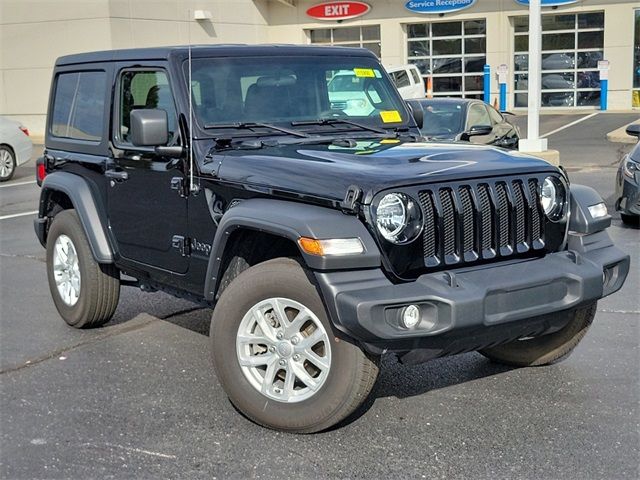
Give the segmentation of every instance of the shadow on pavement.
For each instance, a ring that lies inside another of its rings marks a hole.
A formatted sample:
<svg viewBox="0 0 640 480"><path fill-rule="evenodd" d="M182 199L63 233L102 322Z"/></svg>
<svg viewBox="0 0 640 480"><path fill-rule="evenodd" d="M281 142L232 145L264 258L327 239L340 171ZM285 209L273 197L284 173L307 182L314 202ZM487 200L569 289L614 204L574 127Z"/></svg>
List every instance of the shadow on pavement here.
<svg viewBox="0 0 640 480"><path fill-rule="evenodd" d="M435 359L423 364L410 366L401 364L394 354L387 354L381 358L380 373L371 393L364 403L351 415L329 430L339 429L354 422L367 413L379 398L394 397L400 399L422 395L429 392L489 377L510 371L514 368L480 359L479 354L471 354L457 355L455 362L450 358Z"/></svg>

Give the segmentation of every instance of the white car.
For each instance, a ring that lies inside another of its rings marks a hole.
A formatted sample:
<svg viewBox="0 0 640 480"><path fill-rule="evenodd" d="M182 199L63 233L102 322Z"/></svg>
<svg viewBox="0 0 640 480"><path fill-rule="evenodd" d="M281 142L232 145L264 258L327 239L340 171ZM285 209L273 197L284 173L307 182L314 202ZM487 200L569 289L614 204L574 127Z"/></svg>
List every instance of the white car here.
<svg viewBox="0 0 640 480"><path fill-rule="evenodd" d="M340 110L349 116L369 116L375 109L365 94L364 85L367 77L359 77L351 70L344 70L336 73L328 84L328 94L332 110Z"/></svg>
<svg viewBox="0 0 640 480"><path fill-rule="evenodd" d="M33 146L28 129L20 123L5 117L0 116L0 183L11 179L15 171L16 167L30 160L32 154Z"/></svg>
<svg viewBox="0 0 640 480"><path fill-rule="evenodd" d="M412 64L385 68L391 77L403 99L420 99L425 98L426 94L425 87L425 82L420 73L418 67Z"/></svg>

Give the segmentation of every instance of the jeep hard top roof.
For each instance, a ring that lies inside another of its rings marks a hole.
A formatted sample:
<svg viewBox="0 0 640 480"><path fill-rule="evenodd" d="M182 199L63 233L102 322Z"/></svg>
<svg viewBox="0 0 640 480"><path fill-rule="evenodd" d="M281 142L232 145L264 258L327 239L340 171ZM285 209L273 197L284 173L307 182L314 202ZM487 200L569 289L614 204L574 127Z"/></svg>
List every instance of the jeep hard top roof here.
<svg viewBox="0 0 640 480"><path fill-rule="evenodd" d="M357 56L370 57L375 55L371 52L363 48L339 47L308 45L276 44L248 45L244 44L220 44L216 45L192 45L192 57L196 58L207 57L273 56L290 56L294 55L313 56ZM171 46L169 47L162 47L127 49L99 51L75 54L59 57L56 62L56 66L60 66L87 63L141 60L168 60L172 57L179 58L188 55L188 46Z"/></svg>

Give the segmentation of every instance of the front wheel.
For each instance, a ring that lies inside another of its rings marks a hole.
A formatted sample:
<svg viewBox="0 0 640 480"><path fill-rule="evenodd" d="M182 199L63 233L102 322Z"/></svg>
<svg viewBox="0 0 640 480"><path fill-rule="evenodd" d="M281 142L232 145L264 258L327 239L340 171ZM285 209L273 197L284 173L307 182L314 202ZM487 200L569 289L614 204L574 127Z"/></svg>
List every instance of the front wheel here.
<svg viewBox="0 0 640 480"><path fill-rule="evenodd" d="M358 347L335 336L320 297L303 268L295 260L282 258L262 263L245 270L224 290L212 316L210 339L215 371L225 391L236 408L256 423L279 430L298 433L310 433L327 429L347 417L366 399L377 377L378 371L376 360L369 357Z"/></svg>
<svg viewBox="0 0 640 480"><path fill-rule="evenodd" d="M538 337L521 339L491 348L480 350L480 353L495 362L511 366L523 367L530 366L541 366L556 363L568 357L585 335L595 316L597 307L597 301L585 306L559 312L553 314L567 317L568 323L561 329L553 333Z"/></svg>
<svg viewBox="0 0 640 480"><path fill-rule="evenodd" d="M50 290L56 308L67 324L76 328L86 328L100 326L109 321L116 309L119 298L120 287L119 272L114 265L100 264L95 261L78 216L75 210L64 210L55 216L47 236L46 257L47 272Z"/></svg>

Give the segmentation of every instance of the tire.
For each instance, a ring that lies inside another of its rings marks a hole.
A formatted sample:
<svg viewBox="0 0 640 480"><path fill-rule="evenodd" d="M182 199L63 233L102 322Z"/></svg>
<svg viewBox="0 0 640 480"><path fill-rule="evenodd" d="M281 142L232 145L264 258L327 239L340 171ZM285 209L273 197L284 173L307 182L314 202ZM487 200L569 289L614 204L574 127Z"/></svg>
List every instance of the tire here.
<svg viewBox="0 0 640 480"><path fill-rule="evenodd" d="M568 323L557 332L529 339L518 340L491 348L478 351L484 356L495 362L511 366L522 367L550 365L566 359L572 352L585 335L595 316L596 312L597 302L555 314L569 317Z"/></svg>
<svg viewBox="0 0 640 480"><path fill-rule="evenodd" d="M620 213L622 221L624 224L629 226L636 227L640 226L640 216L636 215L635 215Z"/></svg>
<svg viewBox="0 0 640 480"><path fill-rule="evenodd" d="M0 182L4 182L10 180L13 176L15 172L16 166L16 160L14 152L7 146L2 145L0 148Z"/></svg>
<svg viewBox="0 0 640 480"><path fill-rule="evenodd" d="M342 421L362 404L370 393L378 374L377 358L371 358L358 347L334 335L321 298L302 267L294 259L278 258L254 266L242 272L222 293L212 315L210 343L214 368L218 378L233 405L248 418L262 426L293 433L311 433L324 430ZM260 382L261 367L266 378L268 370L267 364L256 367L239 364L258 357L252 349L264 350L263 355L284 367L274 366L275 382ZM256 305L264 312L258 316L263 320L273 322L272 327L266 326L274 339L277 331L287 333L283 340L270 341L251 312ZM305 343L317 349L317 357L329 367L323 370L304 359L309 349L304 347ZM257 335L266 342L261 345L240 343L240 335ZM252 322L256 326L253 334L246 333ZM314 384L320 385L314 391L307 385ZM314 345L312 338L324 338ZM270 311L275 312L278 307L276 317L270 317ZM308 369L318 376L311 379ZM289 321L281 323L283 313ZM304 307L307 313L298 316ZM305 369L299 378L300 366ZM290 377L292 387L286 387ZM266 393L260 390L266 384Z"/></svg>
<svg viewBox="0 0 640 480"><path fill-rule="evenodd" d="M114 265L97 263L94 259L83 229L75 210L64 210L55 216L47 236L46 257L47 272L50 290L56 308L67 324L76 328L88 328L101 326L110 320L116 309L119 299L120 287L119 272ZM68 252L66 258L72 263L65 263L64 249ZM62 253L58 253L57 248L62 249ZM77 258L77 262L73 262L73 257ZM64 288L70 284L72 288ZM56 283L56 270L58 274Z"/></svg>

